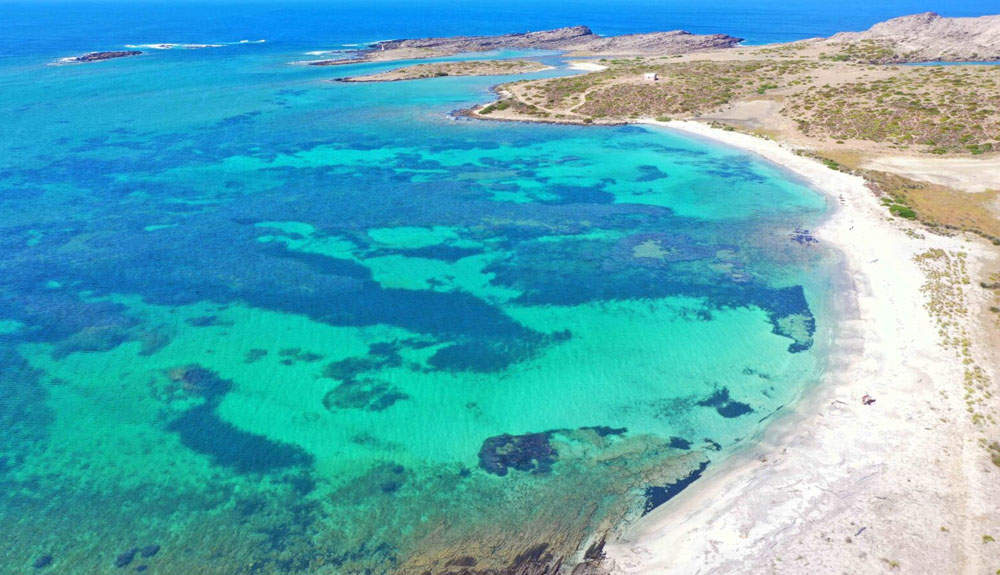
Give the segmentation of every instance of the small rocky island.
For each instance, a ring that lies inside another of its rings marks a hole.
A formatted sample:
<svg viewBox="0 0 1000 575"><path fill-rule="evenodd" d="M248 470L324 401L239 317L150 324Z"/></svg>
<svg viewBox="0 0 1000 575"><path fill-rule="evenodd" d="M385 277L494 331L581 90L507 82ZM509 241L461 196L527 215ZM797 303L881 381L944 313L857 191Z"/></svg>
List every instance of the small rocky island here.
<svg viewBox="0 0 1000 575"><path fill-rule="evenodd" d="M93 52L79 56L63 59L62 62L71 63L87 63L107 60L140 55L144 52L136 50L129 50L127 51L107 51Z"/></svg>
<svg viewBox="0 0 1000 575"><path fill-rule="evenodd" d="M677 54L732 48L740 43L743 39L721 34L697 35L681 30L605 37L596 34L585 25L551 30L490 36L469 36L392 40L375 43L368 48L350 53L345 58L310 61L309 65L324 66L371 62L434 58L464 53L503 50L558 50L578 56L627 56Z"/></svg>
<svg viewBox="0 0 1000 575"><path fill-rule="evenodd" d="M368 75L342 78L335 80L341 82L389 82L455 76L494 76L523 74L541 71L550 68L538 62L525 60L483 60L481 61L467 61L420 64Z"/></svg>

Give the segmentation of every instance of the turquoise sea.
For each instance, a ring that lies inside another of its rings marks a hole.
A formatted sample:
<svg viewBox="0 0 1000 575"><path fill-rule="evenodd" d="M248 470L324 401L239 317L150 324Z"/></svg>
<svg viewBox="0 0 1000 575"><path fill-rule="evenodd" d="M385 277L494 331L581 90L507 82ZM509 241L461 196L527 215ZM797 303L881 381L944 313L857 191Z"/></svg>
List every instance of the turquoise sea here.
<svg viewBox="0 0 1000 575"><path fill-rule="evenodd" d="M749 10L740 30L655 5L632 4L649 18L624 30L620 17L593 3L591 13L550 6L527 12L466 4L447 19L444 5L111 4L0 4L0 424L0 573L316 574L500 572L518 562L564 556L568 562L673 495L726 453L753 440L770 418L819 380L835 321L830 310L838 257L803 233L823 220L828 202L779 169L735 150L645 127L578 127L455 120L450 112L490 98L489 88L506 78L449 78L388 84L341 84L329 80L390 65L315 68L289 65L315 51L403 35L500 32L583 23L605 33L675 28L727 32L762 41L828 33L812 11L787 8L779 17L799 25L773 29L775 10ZM52 66L51 61L84 52L157 42L221 43L203 50L149 50L143 56L85 65ZM863 28L883 16L870 12L841 16ZM539 54L558 69L545 74L569 74L559 54Z"/></svg>

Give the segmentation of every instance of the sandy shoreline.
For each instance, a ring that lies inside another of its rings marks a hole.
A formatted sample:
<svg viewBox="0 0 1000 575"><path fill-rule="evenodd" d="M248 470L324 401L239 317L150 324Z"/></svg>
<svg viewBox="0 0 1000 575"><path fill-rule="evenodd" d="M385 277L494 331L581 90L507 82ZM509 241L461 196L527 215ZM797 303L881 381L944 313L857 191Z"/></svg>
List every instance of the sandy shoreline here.
<svg viewBox="0 0 1000 575"><path fill-rule="evenodd" d="M942 348L938 325L925 307L926 296L920 289L928 279L913 258L932 248L968 253L968 267L974 272L989 255L981 248L964 240L926 234L916 226L891 219L861 178L834 171L777 143L692 122L648 122L750 151L792 172L832 198L838 207L816 234L842 253L853 289L844 294L831 365L820 386L763 431L760 442L713 467L691 487L632 526L621 539L605 548L616 573L864 573L887 572L936 573L995 573L1000 565L999 543L990 545L984 536L1000 537L997 471L979 440L986 433L970 419L963 396L963 364L952 349ZM991 379L996 382L996 364L973 349ZM864 407L860 398L870 392L878 402ZM970 333L980 330L971 318L963 318ZM961 298L982 297L967 288Z"/></svg>

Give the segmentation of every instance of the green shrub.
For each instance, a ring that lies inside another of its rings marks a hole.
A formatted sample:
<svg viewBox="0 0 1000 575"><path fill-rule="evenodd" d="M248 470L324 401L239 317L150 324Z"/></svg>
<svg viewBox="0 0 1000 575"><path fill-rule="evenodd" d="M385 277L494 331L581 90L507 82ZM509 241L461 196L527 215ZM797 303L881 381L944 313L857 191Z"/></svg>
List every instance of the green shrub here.
<svg viewBox="0 0 1000 575"><path fill-rule="evenodd" d="M911 220L916 218L916 213L912 209L907 206L900 204L891 204L889 208L890 213L895 216L900 217Z"/></svg>

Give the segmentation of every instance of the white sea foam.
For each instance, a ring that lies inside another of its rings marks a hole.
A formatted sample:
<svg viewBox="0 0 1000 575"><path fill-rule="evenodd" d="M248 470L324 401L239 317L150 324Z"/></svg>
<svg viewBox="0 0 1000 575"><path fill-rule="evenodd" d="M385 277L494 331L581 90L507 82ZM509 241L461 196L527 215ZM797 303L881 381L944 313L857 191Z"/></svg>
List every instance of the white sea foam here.
<svg viewBox="0 0 1000 575"><path fill-rule="evenodd" d="M139 49L141 48L155 50L188 49L217 48L231 45L246 44L257 44L267 42L263 39L258 40L240 40L236 42L210 43L172 43L168 42L162 43L132 44L125 45L128 48Z"/></svg>
<svg viewBox="0 0 1000 575"><path fill-rule="evenodd" d="M224 46L226 44L204 44L182 43L153 43L149 44L129 44L124 47L135 49L143 48L153 50L189 49L215 48Z"/></svg>

